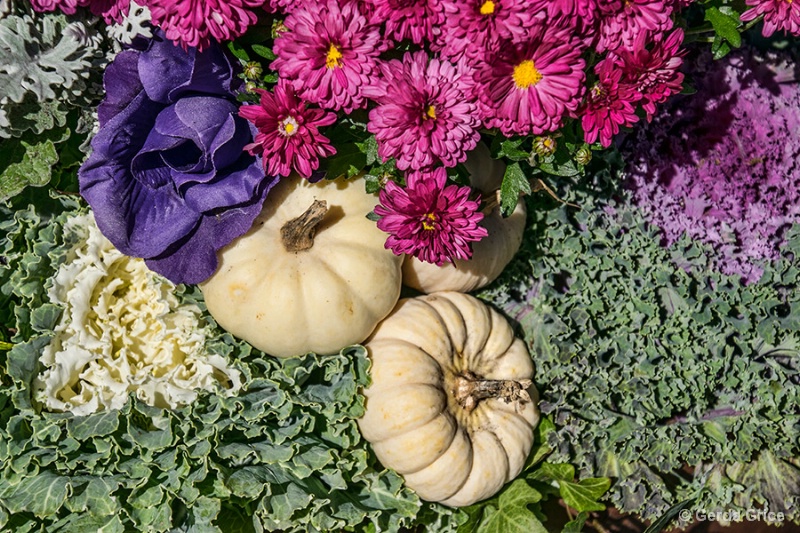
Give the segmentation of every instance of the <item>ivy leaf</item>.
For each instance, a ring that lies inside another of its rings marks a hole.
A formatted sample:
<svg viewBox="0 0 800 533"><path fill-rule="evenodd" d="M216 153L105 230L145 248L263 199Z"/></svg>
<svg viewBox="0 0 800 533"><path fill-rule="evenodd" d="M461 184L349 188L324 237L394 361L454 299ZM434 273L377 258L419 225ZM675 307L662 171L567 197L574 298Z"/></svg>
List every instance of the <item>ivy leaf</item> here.
<svg viewBox="0 0 800 533"><path fill-rule="evenodd" d="M504 216L509 216L515 208L519 198L520 194L531 194L531 187L528 178L523 171L519 163L514 163L507 166L501 186L501 211Z"/></svg>
<svg viewBox="0 0 800 533"><path fill-rule="evenodd" d="M580 512L574 519L568 522L565 525L561 533L583 533L585 523L588 518L588 512Z"/></svg>
<svg viewBox="0 0 800 533"><path fill-rule="evenodd" d="M521 479L517 479L502 492L497 502L498 507L487 506L484 512L483 518L477 529L477 533L547 533L546 529L534 513L527 508L528 505L541 501L542 495Z"/></svg>
<svg viewBox="0 0 800 533"><path fill-rule="evenodd" d="M605 505L598 502L598 499L604 495L610 487L610 478L588 478L579 481L578 483L563 480L559 481L559 488L561 496L567 505L580 512L589 511L601 511L605 509Z"/></svg>

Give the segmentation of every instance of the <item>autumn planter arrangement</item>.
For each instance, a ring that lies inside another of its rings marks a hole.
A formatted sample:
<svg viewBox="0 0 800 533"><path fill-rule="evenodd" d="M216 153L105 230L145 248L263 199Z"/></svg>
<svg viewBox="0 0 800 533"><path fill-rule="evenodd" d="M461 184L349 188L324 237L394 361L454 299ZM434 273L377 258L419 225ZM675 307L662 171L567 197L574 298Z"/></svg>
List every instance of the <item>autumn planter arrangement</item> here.
<svg viewBox="0 0 800 533"><path fill-rule="evenodd" d="M0 380L0 527L16 531L310 531L427 529L435 531L569 531L602 527L606 502L645 520L670 522L679 510L766 506L797 522L798 450L791 428L797 421L798 249L794 144L782 134L797 126L798 94L790 47L773 47L766 37L800 33L800 5L772 0L750 0L744 5L680 0L473 1L445 0L27 1L0 4L0 188ZM758 23L743 51L741 33Z"/></svg>

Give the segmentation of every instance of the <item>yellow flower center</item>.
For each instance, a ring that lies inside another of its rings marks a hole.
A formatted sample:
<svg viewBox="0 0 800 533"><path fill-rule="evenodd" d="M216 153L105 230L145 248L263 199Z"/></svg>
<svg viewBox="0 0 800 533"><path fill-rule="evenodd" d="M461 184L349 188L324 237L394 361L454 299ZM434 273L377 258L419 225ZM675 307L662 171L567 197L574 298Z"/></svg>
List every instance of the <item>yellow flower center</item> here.
<svg viewBox="0 0 800 533"><path fill-rule="evenodd" d="M513 73L513 78L517 87L521 89L526 89L540 82L543 76L536 68L534 62L531 60L525 60L515 67Z"/></svg>
<svg viewBox="0 0 800 533"><path fill-rule="evenodd" d="M298 124L295 118L291 116L289 116L279 123L278 129L281 134L287 137L294 135L297 131L298 127Z"/></svg>
<svg viewBox="0 0 800 533"><path fill-rule="evenodd" d="M428 213L423 216L422 225L423 229L430 231L435 229L436 215L432 213Z"/></svg>
<svg viewBox="0 0 800 533"><path fill-rule="evenodd" d="M487 0L481 5L480 9L480 13L483 15L490 15L494 13L495 9L495 4L492 0Z"/></svg>
<svg viewBox="0 0 800 533"><path fill-rule="evenodd" d="M435 108L433 105L429 105L423 115L423 119L436 119L437 117Z"/></svg>
<svg viewBox="0 0 800 533"><path fill-rule="evenodd" d="M326 58L326 68L331 69L342 66L341 60L343 56L337 47L331 42Z"/></svg>

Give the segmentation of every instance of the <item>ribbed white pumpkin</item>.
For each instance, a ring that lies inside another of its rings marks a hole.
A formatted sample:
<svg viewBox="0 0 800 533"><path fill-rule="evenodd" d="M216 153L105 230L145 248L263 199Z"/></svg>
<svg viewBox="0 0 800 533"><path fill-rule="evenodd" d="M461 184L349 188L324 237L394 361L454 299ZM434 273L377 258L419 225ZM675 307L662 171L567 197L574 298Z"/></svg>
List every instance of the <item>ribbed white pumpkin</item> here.
<svg viewBox="0 0 800 533"><path fill-rule="evenodd" d="M426 293L449 290L464 292L468 292L485 286L498 277L519 249L526 223L526 209L524 201L520 198L513 213L507 218L502 218L499 205L485 216L480 225L487 229L488 236L473 244L473 257L467 261L459 260L440 266L408 256L403 265L403 281L406 285ZM505 165L501 160L492 159L488 149L482 142L469 155L464 165L470 173L471 186L485 193L495 191L500 187L505 171Z"/></svg>
<svg viewBox="0 0 800 533"><path fill-rule="evenodd" d="M310 352L325 354L338 352L341 348L365 340L377 325L393 308L399 297L401 282L401 259L384 247L386 235L365 217L377 204L377 196L365 194L362 181L340 179L313 184L295 175L281 181L269 194L263 211L249 232L221 251L219 270L201 286L209 312L224 329L249 342L257 348L277 357L289 357ZM297 220L295 230L288 230L287 222ZM306 232L312 239L304 239Z"/></svg>
<svg viewBox="0 0 800 533"><path fill-rule="evenodd" d="M382 464L397 471L422 499L454 506L466 506L493 496L502 486L520 473L532 446L534 429L539 420L536 389L531 383L533 363L523 342L515 338L511 327L502 315L471 296L454 292L441 292L399 302L393 313L381 323L366 344L372 363L372 383L366 391L366 413L358 422L363 436L369 441Z"/></svg>

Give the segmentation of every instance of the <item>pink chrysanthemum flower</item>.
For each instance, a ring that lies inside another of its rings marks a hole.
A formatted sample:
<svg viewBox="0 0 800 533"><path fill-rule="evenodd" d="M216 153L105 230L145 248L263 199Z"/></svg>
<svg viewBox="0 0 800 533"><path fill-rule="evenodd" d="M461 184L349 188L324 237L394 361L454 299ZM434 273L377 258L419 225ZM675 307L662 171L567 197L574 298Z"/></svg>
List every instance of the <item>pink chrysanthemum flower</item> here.
<svg viewBox="0 0 800 533"><path fill-rule="evenodd" d="M530 0L532 4L531 6L535 11L545 10L548 18L552 19L560 17L567 17L575 22L579 21L587 26L593 25L597 10L597 0Z"/></svg>
<svg viewBox="0 0 800 533"><path fill-rule="evenodd" d="M487 237L487 230L479 225L484 216L479 210L479 202L470 200L471 188L448 185L446 171L441 167L429 173L414 173L407 176L407 185L404 189L390 180L380 194L380 203L375 209L375 213L381 217L377 224L379 228L389 234L385 246L397 255L409 254L423 261L440 265L458 259L466 260L472 257L471 243Z"/></svg>
<svg viewBox="0 0 800 533"><path fill-rule="evenodd" d="M441 54L450 59L456 60L464 56L470 59L475 59L481 57L490 44L501 38L510 39L521 39L534 20L534 11L532 7L532 0L442 0L442 6L446 21L443 27Z"/></svg>
<svg viewBox="0 0 800 533"><path fill-rule="evenodd" d="M287 176L293 169L307 179L319 166L319 159L336 153L329 140L318 131L320 127L333 124L336 119L336 114L318 109L307 109L306 104L298 99L291 87L285 83L279 83L271 93L263 90L257 90L260 95L260 104L245 105L240 108L239 115L253 123L258 130L254 143L244 147L252 154L262 156L265 171L271 175Z"/></svg>
<svg viewBox="0 0 800 533"><path fill-rule="evenodd" d="M487 127L498 127L507 136L515 134L539 134L555 130L560 126L565 115L577 109L582 94L585 75L583 71L585 64L581 57L582 47L580 42L569 29L556 26L534 26L530 31L530 36L520 43L502 42L493 50L487 53L486 60L476 71L476 80L481 115Z"/></svg>
<svg viewBox="0 0 800 533"><path fill-rule="evenodd" d="M656 105L666 101L668 97L681 92L684 76L679 70L683 62L682 57L684 53L680 48L684 36L683 29L677 29L664 39L657 39L649 51L645 46L645 34L640 34L633 51L620 51L618 56L612 53L608 56L615 59L624 71L623 80L632 84L642 97L641 106L646 111L648 122L656 111Z"/></svg>
<svg viewBox="0 0 800 533"><path fill-rule="evenodd" d="M366 94L380 104L370 112L368 130L376 135L379 155L385 160L393 156L397 161L397 167L401 169L419 169L429 167L440 161L449 168L466 159L466 153L475 147L479 139L480 121L477 117L477 108L473 94L471 79L465 63L454 64L435 58L429 59L424 50L413 53L406 53L402 61L394 60L381 65L382 80Z"/></svg>
<svg viewBox="0 0 800 533"><path fill-rule="evenodd" d="M347 113L366 104L362 90L373 83L373 73L377 68L377 58L385 46L377 27L370 25L355 2L347 1L341 4L336 0L327 0L327 2L309 2L292 12L284 21L288 30L275 39L274 50L277 57L271 64L271 68L277 70L281 78L289 80L302 98L326 108L337 110L342 109Z"/></svg>
<svg viewBox="0 0 800 533"><path fill-rule="evenodd" d="M248 27L256 22L257 16L253 10L264 6L266 0L145 0L144 5L149 8L153 24L163 29L167 38L184 47L195 47L202 50L208 47L212 39L220 42L229 41L245 33Z"/></svg>
<svg viewBox="0 0 800 533"><path fill-rule="evenodd" d="M740 19L745 22L749 22L762 15L764 16L762 34L767 38L777 31L782 31L787 32L793 35L800 35L800 3L789 0L746 0L746 5L753 7L741 14Z"/></svg>
<svg viewBox="0 0 800 533"><path fill-rule="evenodd" d="M671 5L661 0L599 0L598 5L600 10L599 19L599 39L596 47L598 51L615 50L621 47L629 50L633 48L637 38L642 32L665 33L673 27L673 23L670 17L672 10Z"/></svg>
<svg viewBox="0 0 800 533"><path fill-rule="evenodd" d="M364 0L371 5L373 10L373 20L379 23L385 22L385 35L389 38L397 41L408 39L417 44L422 44L426 42L433 42L438 35L439 27L444 23L444 15L441 9L440 0Z"/></svg>
<svg viewBox="0 0 800 533"><path fill-rule="evenodd" d="M74 14L77 7L88 7L92 14L103 17L104 21L108 24L115 22L121 22L124 16L128 12L130 0L31 0L31 4L34 10L38 12L50 12L58 9L67 14Z"/></svg>
<svg viewBox="0 0 800 533"><path fill-rule="evenodd" d="M637 102L642 98L632 84L622 82L623 69L610 58L606 58L598 63L595 67L595 71L598 76L598 81L587 95L586 100L579 111L584 132L584 140L588 143L593 143L599 139L603 147L609 147L614 137L620 130L621 126L630 126L639 120L635 112Z"/></svg>

